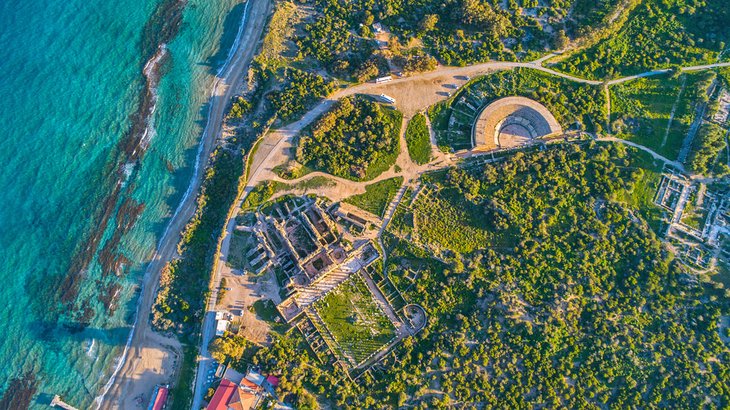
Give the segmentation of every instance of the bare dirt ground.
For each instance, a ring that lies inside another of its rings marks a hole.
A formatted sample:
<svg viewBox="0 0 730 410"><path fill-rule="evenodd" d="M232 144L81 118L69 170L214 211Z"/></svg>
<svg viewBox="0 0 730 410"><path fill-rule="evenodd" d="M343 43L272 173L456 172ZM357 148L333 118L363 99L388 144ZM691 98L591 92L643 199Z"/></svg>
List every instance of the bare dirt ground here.
<svg viewBox="0 0 730 410"><path fill-rule="evenodd" d="M134 409L138 408L133 398L140 392L145 392L148 400L156 384L170 382L175 378L176 362L180 349L180 343L164 337L153 331L148 319L155 299L160 272L165 263L177 255L177 246L182 230L194 213L196 206L196 194L200 187L203 173L199 172L192 180L188 191L194 194L186 196L171 220L154 256L151 260L143 280L144 284L137 313L138 321L126 356L122 358L122 364L116 377L103 398L99 398L98 407L108 409L116 408L127 409ZM220 134L224 115L229 101L241 86L244 72L253 57L270 10L270 2L266 0L249 0L245 26L229 64L215 77L207 123L202 135L200 151L197 159L201 163L207 159L212 151Z"/></svg>
<svg viewBox="0 0 730 410"><path fill-rule="evenodd" d="M261 276L239 273L227 266L222 269L222 277L226 279L226 287L230 288L218 302L219 309L235 313L241 312L241 316L233 319L240 322L240 330L238 334L257 344L267 344L271 341L268 336L270 327L266 322L258 318L256 314L251 308L256 301L262 299L270 299L277 305L281 300L273 273L269 272Z"/></svg>

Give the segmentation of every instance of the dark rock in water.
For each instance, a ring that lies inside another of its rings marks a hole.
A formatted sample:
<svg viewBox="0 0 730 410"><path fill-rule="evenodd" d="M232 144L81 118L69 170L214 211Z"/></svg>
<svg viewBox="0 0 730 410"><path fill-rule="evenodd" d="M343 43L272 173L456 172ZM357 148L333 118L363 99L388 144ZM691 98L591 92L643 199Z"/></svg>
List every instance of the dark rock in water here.
<svg viewBox="0 0 730 410"><path fill-rule="evenodd" d="M29 408L31 402L36 392L38 386L38 382L33 373L29 371L24 374L24 375L11 379L8 387L0 400L0 410L12 410L25 409Z"/></svg>

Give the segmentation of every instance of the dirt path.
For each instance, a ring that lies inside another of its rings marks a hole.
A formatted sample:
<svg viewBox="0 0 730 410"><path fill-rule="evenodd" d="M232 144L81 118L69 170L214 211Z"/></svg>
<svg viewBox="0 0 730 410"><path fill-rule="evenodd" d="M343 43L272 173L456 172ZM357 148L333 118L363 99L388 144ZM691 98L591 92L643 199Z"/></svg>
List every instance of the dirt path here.
<svg viewBox="0 0 730 410"><path fill-rule="evenodd" d="M642 73L635 75L624 77L612 80L607 82L608 85L614 85L640 78L650 77L653 76L670 73L672 69L659 69ZM730 62L723 63L716 63L712 64L702 65L683 67L680 70L683 72L700 71L714 68L725 67L730 67Z"/></svg>
<svg viewBox="0 0 730 410"><path fill-rule="evenodd" d="M165 263L177 255L177 245L182 231L196 209L196 196L202 181L203 172L196 172L184 198L170 222L158 245L158 249L151 260L144 276L142 293L138 302L137 315L138 320L131 336L131 341L121 360L119 370L114 379L110 380L106 391L96 400L99 408L109 409L113 408L134 409L139 408L133 400L139 392L146 393L147 401L156 383L173 381L180 344L175 340L163 337L152 330L148 319L155 299L160 272ZM270 2L266 0L249 0L244 18L246 26L237 42L238 47L227 64L216 77L213 84L207 122L201 137L200 146L196 161L199 168L203 168L213 149L220 134L226 108L231 98L240 87L244 72L254 55L270 9ZM171 357L173 366L162 365L170 363Z"/></svg>
<svg viewBox="0 0 730 410"><path fill-rule="evenodd" d="M605 136L596 139L599 141L603 141L618 142L644 151L648 153L653 157L675 167L680 170L684 170L684 166L680 162L671 160L657 153L649 148L639 144L626 140L618 138Z"/></svg>

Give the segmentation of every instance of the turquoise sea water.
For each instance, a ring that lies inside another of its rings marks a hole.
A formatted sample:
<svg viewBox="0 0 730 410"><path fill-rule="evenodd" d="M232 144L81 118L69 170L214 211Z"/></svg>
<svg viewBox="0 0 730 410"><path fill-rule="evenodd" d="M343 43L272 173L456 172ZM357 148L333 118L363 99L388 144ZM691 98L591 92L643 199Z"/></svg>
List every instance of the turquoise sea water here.
<svg viewBox="0 0 730 410"><path fill-rule="evenodd" d="M146 0L50 0L40 3L11 0L0 2L0 81L2 138L0 148L0 409L9 405L38 408L55 393L79 408L92 408L129 336L140 282L146 263L190 182L213 75L226 58L243 11L241 0ZM142 69L156 55L161 58L154 60L146 79Z"/></svg>

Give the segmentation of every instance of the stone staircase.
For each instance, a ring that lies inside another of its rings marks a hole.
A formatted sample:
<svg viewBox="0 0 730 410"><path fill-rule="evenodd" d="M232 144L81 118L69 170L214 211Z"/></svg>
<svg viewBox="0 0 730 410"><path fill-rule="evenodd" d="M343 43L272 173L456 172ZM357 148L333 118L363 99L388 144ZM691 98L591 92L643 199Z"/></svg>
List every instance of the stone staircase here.
<svg viewBox="0 0 730 410"><path fill-rule="evenodd" d="M305 288L299 288L295 297L296 299L297 305L304 309L346 280L352 273L359 269L359 267L356 269L346 264L336 268Z"/></svg>

